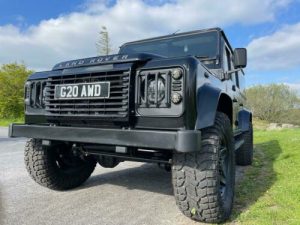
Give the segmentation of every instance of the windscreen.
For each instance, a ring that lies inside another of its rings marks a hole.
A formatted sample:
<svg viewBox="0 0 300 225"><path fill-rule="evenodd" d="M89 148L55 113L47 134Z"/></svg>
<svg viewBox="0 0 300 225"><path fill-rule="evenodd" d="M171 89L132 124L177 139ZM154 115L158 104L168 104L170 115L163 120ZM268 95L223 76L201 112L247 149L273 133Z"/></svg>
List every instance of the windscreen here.
<svg viewBox="0 0 300 225"><path fill-rule="evenodd" d="M168 57L193 56L200 58L216 58L218 46L218 34L215 30L214 32L209 32L194 34L187 35L177 36L153 40L138 42L136 43L126 44L122 46L119 53L121 54L142 53L149 53L156 54Z"/></svg>

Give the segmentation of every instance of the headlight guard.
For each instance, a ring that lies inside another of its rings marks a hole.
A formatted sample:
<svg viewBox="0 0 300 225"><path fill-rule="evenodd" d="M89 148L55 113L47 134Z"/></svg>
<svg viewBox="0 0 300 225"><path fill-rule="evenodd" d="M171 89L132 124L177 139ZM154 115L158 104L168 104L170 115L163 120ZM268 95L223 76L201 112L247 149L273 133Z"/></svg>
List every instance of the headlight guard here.
<svg viewBox="0 0 300 225"><path fill-rule="evenodd" d="M136 107L138 114L143 115L167 115L174 116L182 113L183 103L183 93L184 73L182 67L176 67L172 68L150 69L138 71L136 81ZM180 97L180 101L175 102L171 99L174 94ZM175 71L176 76L173 75Z"/></svg>

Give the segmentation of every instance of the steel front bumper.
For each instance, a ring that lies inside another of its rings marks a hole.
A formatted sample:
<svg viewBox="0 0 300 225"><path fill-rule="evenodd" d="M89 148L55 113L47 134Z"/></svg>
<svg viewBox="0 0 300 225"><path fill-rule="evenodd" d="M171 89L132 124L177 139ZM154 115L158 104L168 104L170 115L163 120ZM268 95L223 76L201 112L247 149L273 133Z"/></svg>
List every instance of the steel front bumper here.
<svg viewBox="0 0 300 225"><path fill-rule="evenodd" d="M140 148L174 150L180 152L192 152L200 150L201 146L201 132L192 130L186 131L163 131L157 130L119 129L86 128L78 127L47 126L37 125L15 124L11 124L9 128L9 137L23 137L50 140L67 141L72 142L101 144L119 146L135 147Z"/></svg>

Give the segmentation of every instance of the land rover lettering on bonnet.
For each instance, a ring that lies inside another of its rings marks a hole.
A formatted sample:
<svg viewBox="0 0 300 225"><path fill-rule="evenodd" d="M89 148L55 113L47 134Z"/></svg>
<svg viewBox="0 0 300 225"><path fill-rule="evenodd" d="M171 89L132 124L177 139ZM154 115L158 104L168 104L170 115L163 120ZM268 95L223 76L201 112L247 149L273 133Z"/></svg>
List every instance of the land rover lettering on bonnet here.
<svg viewBox="0 0 300 225"><path fill-rule="evenodd" d="M121 46L118 54L66 61L56 64L52 70L32 74L25 84L25 124L10 124L9 135L13 137L29 137L25 150L25 165L31 177L40 185L56 190L64 190L78 187L90 177L97 163L106 168L112 168L124 161L132 161L156 163L159 167L172 172L172 184L177 205L184 215L198 221L219 223L227 219L230 215L233 203L235 178L235 165L251 165L253 156L252 113L245 108L245 74L243 70L247 63L247 53L245 48L232 48L223 31L218 28L208 29L170 35L126 43Z"/></svg>

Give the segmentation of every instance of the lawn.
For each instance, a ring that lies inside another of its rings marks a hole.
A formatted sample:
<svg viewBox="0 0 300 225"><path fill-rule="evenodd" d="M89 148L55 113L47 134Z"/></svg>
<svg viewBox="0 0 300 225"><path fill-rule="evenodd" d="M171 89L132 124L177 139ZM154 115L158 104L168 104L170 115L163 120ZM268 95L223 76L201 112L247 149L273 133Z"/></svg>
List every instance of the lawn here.
<svg viewBox="0 0 300 225"><path fill-rule="evenodd" d="M275 224L282 225L293 224L297 225L300 224L300 129L288 129L290 130L272 131L255 130L254 138L255 146L254 162L252 166L247 169L245 176L241 182L236 186L236 200L233 215L230 223L245 224L249 224L253 225L260 224Z"/></svg>
<svg viewBox="0 0 300 225"><path fill-rule="evenodd" d="M25 121L21 118L17 119L0 119L0 126L7 126L11 123L22 123Z"/></svg>

